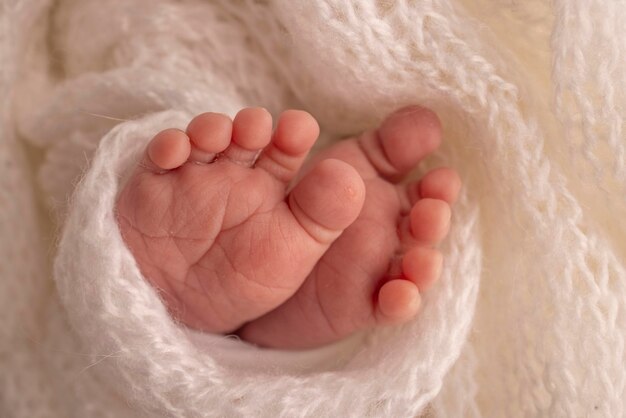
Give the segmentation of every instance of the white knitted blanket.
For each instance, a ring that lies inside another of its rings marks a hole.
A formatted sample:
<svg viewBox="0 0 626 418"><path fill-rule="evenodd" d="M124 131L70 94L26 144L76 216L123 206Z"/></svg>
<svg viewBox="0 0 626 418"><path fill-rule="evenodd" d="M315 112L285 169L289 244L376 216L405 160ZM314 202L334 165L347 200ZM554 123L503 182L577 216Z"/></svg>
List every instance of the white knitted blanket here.
<svg viewBox="0 0 626 418"><path fill-rule="evenodd" d="M622 0L297 0L0 0L0 399L0 417L411 417L426 414L437 417L620 417L626 415L626 2ZM387 112L412 102L429 106L439 113L445 128L445 147L415 173L443 163L459 169L466 187L454 215L452 232L443 248L446 262L441 281L425 295L422 314L407 326L374 330L321 349L303 352L262 350L233 339L190 332L174 324L123 244L111 210L120 184L150 137L162 127L181 126L201 110L232 114L245 105L262 105L275 114L288 107L307 109L321 122L326 142L376 125Z"/></svg>

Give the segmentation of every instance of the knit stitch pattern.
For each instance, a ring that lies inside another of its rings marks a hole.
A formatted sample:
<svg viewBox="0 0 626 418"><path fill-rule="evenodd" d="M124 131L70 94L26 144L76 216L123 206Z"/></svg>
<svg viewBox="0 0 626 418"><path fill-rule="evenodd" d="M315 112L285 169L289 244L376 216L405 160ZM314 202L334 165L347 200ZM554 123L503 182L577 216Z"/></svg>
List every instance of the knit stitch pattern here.
<svg viewBox="0 0 626 418"><path fill-rule="evenodd" d="M3 100L0 127L0 355L0 417L412 417L424 414L439 417L625 416L626 412L626 146L624 128L626 97L626 4L621 0L494 1L490 0L361 1L219 0L3 0L0 8L0 87ZM416 170L415 175L444 164L458 169L466 186L455 208L450 235L442 249L446 259L440 283L424 295L420 316L404 326L371 330L319 349L300 352L261 349L232 338L189 331L171 319L156 292L142 276L115 223L114 201L150 138L163 127L183 127L197 112L214 111L234 115L239 108L259 104L275 115L287 107L306 109L320 121L324 144L374 126L391 110L415 102L430 107L440 115L444 128L444 147Z"/></svg>

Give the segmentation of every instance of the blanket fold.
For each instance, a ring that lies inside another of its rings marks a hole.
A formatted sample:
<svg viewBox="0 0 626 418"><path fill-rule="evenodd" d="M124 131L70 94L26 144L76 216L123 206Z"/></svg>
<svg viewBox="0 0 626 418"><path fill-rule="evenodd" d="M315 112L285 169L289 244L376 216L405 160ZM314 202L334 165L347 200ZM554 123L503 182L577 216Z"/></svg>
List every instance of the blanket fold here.
<svg viewBox="0 0 626 418"><path fill-rule="evenodd" d="M551 3L478 0L381 1L199 0L4 0L0 5L0 92L3 97L0 133L0 306L0 417L244 417L419 416L623 416L626 412L626 206L623 197L626 192L626 66L626 9L611 1L558 0ZM421 315L405 326L372 330L320 349L297 352L261 349L232 338L189 331L171 319L154 289L144 280L117 227L113 208L116 196L150 138L163 127L183 128L197 112L216 111L232 115L243 106L262 105L275 115L289 107L304 108L319 119L326 142L375 126L388 111L413 102L429 106L441 116L445 132L443 148L416 169L414 177L437 165L457 167L466 185L454 212L451 234L442 248L446 261L440 282L424 295Z"/></svg>

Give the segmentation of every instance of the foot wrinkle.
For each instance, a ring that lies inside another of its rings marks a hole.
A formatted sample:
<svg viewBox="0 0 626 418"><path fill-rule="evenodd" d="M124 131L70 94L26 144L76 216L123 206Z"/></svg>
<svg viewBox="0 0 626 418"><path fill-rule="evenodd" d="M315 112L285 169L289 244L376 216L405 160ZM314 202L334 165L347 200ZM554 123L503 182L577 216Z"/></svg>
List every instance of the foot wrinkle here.
<svg viewBox="0 0 626 418"><path fill-rule="evenodd" d="M192 241L192 242L196 241L201 242L210 240L210 238L200 237L202 238L184 237L177 236L169 233L166 235L152 235L143 231L130 221L129 218L122 214L118 214L118 218L124 221L128 224L130 228L137 232L142 238L145 242L145 239L160 240L174 240Z"/></svg>
<svg viewBox="0 0 626 418"><path fill-rule="evenodd" d="M229 257L228 253L220 243L216 241L213 248L217 247L222 254L224 259L230 264L231 271L235 273L237 277L243 278L247 283L251 283L258 287L262 289L271 291L280 290L286 290L291 289L291 287L269 286L261 283L255 280L240 272L235 266L235 264L231 258ZM209 269L209 268L199 263L194 266L202 268Z"/></svg>
<svg viewBox="0 0 626 418"><path fill-rule="evenodd" d="M394 165L391 161L383 144L383 140L380 136L380 132L377 128L374 132L374 136L376 140L375 142L378 148L381 152L381 154L386 162L391 166L396 173L399 173L395 166Z"/></svg>
<svg viewBox="0 0 626 418"><path fill-rule="evenodd" d="M240 161L232 158L225 153L224 152L220 153L216 156L215 160L220 159L225 159L234 164L246 168L253 169L256 162L258 158L263 150L263 149L257 150L255 154L251 156L252 165L249 163L244 161ZM243 150L252 152L255 150L248 150L242 147L237 144L236 145Z"/></svg>
<svg viewBox="0 0 626 418"><path fill-rule="evenodd" d="M156 269L162 273L162 278L169 277L175 280L177 279L158 265L160 263L155 263L151 258L151 263ZM185 260L185 265L189 266L188 261L185 256L185 255L176 241L170 237L163 237L167 239L172 240L182 259ZM180 283L186 284L186 279L189 273L189 267L187 267L180 275L181 279L177 280ZM149 247L147 240L147 236L143 235L140 232L140 235L146 249L146 254L148 254L147 248ZM177 293L171 286L169 286L172 294ZM168 280L162 280L167 281Z"/></svg>
<svg viewBox="0 0 626 418"><path fill-rule="evenodd" d="M210 299L209 295L210 293L203 282L198 274L197 274L194 269L193 273L190 266L187 272L182 281L179 282L188 287L198 293L202 295L208 299ZM189 283L192 276L192 273L198 284L199 290L195 288Z"/></svg>
<svg viewBox="0 0 626 418"><path fill-rule="evenodd" d="M315 295L317 302L317 304L324 319L329 329L330 329L334 336L339 336L341 335L332 322L329 318L329 316L325 309L320 296L320 291L319 286L320 280L318 279L316 273L315 282ZM334 268L329 266L330 270L334 270ZM321 262L327 265L329 263L324 263L323 260Z"/></svg>
<svg viewBox="0 0 626 418"><path fill-rule="evenodd" d="M120 213L118 213L118 219L120 219L126 222L130 228L138 233L144 240L148 238L156 240L163 239L170 239L173 237L170 235L153 235L147 234L145 233L141 230L133 223L130 220L127 216Z"/></svg>
<svg viewBox="0 0 626 418"><path fill-rule="evenodd" d="M145 182L146 181L145 176L152 177L162 177L162 174L156 174L150 171L147 172L139 173L137 177L138 177L137 184L137 188L141 188L141 184ZM153 200L165 193L168 188L164 185L159 189L159 193L157 195L151 196ZM135 199L138 197L135 195L133 195L133 199ZM134 207L138 207L135 203ZM168 170L168 172L172 171L173 170Z"/></svg>
<svg viewBox="0 0 626 418"><path fill-rule="evenodd" d="M166 193L166 187L162 187L158 194L155 196L154 196L152 200L160 200L156 198ZM163 213L160 220L159 221L159 225L161 225L165 223L165 217L167 216L168 212L163 212Z"/></svg>
<svg viewBox="0 0 626 418"><path fill-rule="evenodd" d="M170 296L173 299L178 301L177 308L182 309L186 313L188 308L187 304L182 303L180 292L176 291L170 283L175 281L192 291L199 293L197 290L190 286L187 282L188 271L182 275L182 279L177 279L167 272L161 267L158 264L151 261L151 264L156 270L160 272L163 279L159 281L159 285L154 284L157 291L157 293L163 293ZM144 247L148 247L146 240L148 237L137 230L134 225L130 224L125 216L120 214L120 218L124 220L128 225L138 233L142 240ZM200 322L202 322L200 318L194 310L192 310L192 315ZM148 279L147 275L142 272L143 276ZM159 237L164 238L170 239L172 237ZM171 280L164 279L168 276ZM173 307L167 306L168 310ZM184 256L181 251L181 255L184 259Z"/></svg>
<svg viewBox="0 0 626 418"><path fill-rule="evenodd" d="M193 289L187 282L188 278L193 267L202 259L202 254L197 261L188 260L185 255L184 251L181 250L178 240L191 241L197 241L206 242L208 238L182 238L171 235L159 236L155 236L145 233L140 230L133 224L129 220L125 215L119 213L118 215L120 219L124 220L130 228L136 232L141 239L146 250L145 253L148 254L147 248L149 248L148 239L157 241L163 239L172 241L177 250L187 266L186 271L183 272L178 279L174 277L151 259L150 262L152 266L162 273L162 277L169 277L181 284ZM180 300L182 298L175 296L179 294L169 285L170 290L168 293ZM202 289L206 294L206 289ZM163 280L163 282L168 282L167 280ZM201 282L199 286L203 287Z"/></svg>
<svg viewBox="0 0 626 418"><path fill-rule="evenodd" d="M236 270L235 265L229 256L227 251L224 250L222 246L217 243L212 248L218 247L221 251L223 259L230 265L231 271L235 273L237 276L244 277L245 280L247 277ZM225 295L225 298L230 306L230 312L237 312L238 308L235 304L231 294L228 292L224 292L221 294ZM217 312L213 304L208 304L216 315L224 325L229 322L225 320ZM216 275L220 286L224 290L226 290L223 281L223 275ZM200 264L196 264L195 267L204 268L208 270L210 268L205 267ZM241 323L233 326L233 330L238 327L242 324ZM252 281L253 284L257 282ZM202 282L200 279L197 281ZM233 279L230 276L229 279Z"/></svg>
<svg viewBox="0 0 626 418"><path fill-rule="evenodd" d="M189 199L182 199L187 203L186 206L187 210L193 214L186 217L187 221L179 226L178 230L170 232L172 237L181 238L181 230L185 228L189 224L193 223L197 219L201 218L201 215L194 206L193 204L189 204Z"/></svg>
<svg viewBox="0 0 626 418"><path fill-rule="evenodd" d="M297 201L296 197L294 195L292 199L288 199L288 205L289 207L292 201L293 203L302 215L306 217L310 220L316 225L318 225L322 229L332 234L334 232L323 226L314 220L306 213L304 211ZM321 245L326 246L330 243L319 240L309 232L309 231L295 214L293 217L299 225L307 234L311 238L317 243ZM295 211L290 207L292 214Z"/></svg>
<svg viewBox="0 0 626 418"><path fill-rule="evenodd" d="M372 272L367 270L360 264L356 264L352 267L358 269L362 273L361 275L355 274L344 275L341 271L327 260L324 259L319 263L324 265L328 269L331 271L338 277L342 280L347 280L352 283L352 285L358 286L359 284L367 282L372 275ZM354 278L360 276L362 277L356 280ZM320 272L316 272L316 276L318 276ZM349 281L348 276L350 279Z"/></svg>
<svg viewBox="0 0 626 418"><path fill-rule="evenodd" d="M375 140L373 143L382 156L384 161L388 164L391 169L391 173L384 172L383 168L378 165L375 161L371 154L372 151L368 150L368 148L363 145L362 140L363 136L367 133L362 134L356 141L357 145L364 155L370 164L379 175L379 177L385 178L387 180L391 178L400 174L400 173L391 162L382 144L382 140L380 137L378 129L376 129L373 133Z"/></svg>
<svg viewBox="0 0 626 418"><path fill-rule="evenodd" d="M352 139L356 144L358 149L365 158L370 167L374 169L375 175L370 176L366 177L362 177L364 181L367 180L371 180L380 179L388 183L388 182L381 174L377 166L374 162L366 148L361 141L360 137L359 139ZM360 176L362 174L359 172Z"/></svg>
<svg viewBox="0 0 626 418"><path fill-rule="evenodd" d="M264 211L260 211L260 206L252 213L246 218L242 220L242 221L227 228L220 230L213 240L213 242L217 242L222 234L230 232L234 230L257 217L272 213L281 202L278 202L277 205ZM223 211L223 217L224 219L226 211ZM225 224L224 223L223 219L222 220L221 225Z"/></svg>
<svg viewBox="0 0 626 418"><path fill-rule="evenodd" d="M233 183L228 189L228 193L225 199L225 203L224 207L222 220L220 223L220 234L224 232L230 231L242 225L247 222L254 217L260 214L268 213L274 211L280 202L281 201L276 202L273 206L265 211L260 212L260 206L264 203L262 200L256 208L249 210L249 214L240 222L234 225L224 228L226 214L232 206L232 200L233 190L235 190L243 183L245 187L246 178L242 178L235 181ZM274 178L270 176L270 178Z"/></svg>
<svg viewBox="0 0 626 418"><path fill-rule="evenodd" d="M201 288L202 292L192 286L187 281L189 276L185 276L185 280L177 280L179 284L183 286L186 290L197 294L203 297L209 301L208 293L202 284L202 280L197 280ZM182 306L182 309L185 315L190 314L197 320L199 324L203 324L206 322L196 309L196 304L186 303L179 302L178 306ZM217 318L220 323L226 323L215 308L212 303L207 303L202 305L202 309L209 309L213 312L213 316ZM181 301L180 292L174 291L172 290L171 294L175 294L176 298Z"/></svg>
<svg viewBox="0 0 626 418"><path fill-rule="evenodd" d="M187 267L183 277L185 278L189 275L190 269L194 262L192 260L188 259L183 250L182 250L176 237L172 237L172 242L180 254L183 260L185 260L185 263Z"/></svg>
<svg viewBox="0 0 626 418"><path fill-rule="evenodd" d="M266 157L274 164L275 164L282 169L288 172L290 172L294 171L294 167L289 167L285 164L282 162L278 161L278 159L272 157L268 154L266 154ZM294 155L286 155L290 158L291 158L295 159L304 157L307 153L300 153L302 154ZM260 160L256 160L252 168L257 168L257 164ZM272 175L273 178L275 176L268 172L268 174ZM267 172L268 171L262 168L260 169L262 169ZM282 153L284 151L278 150ZM276 145L274 145L277 149Z"/></svg>
<svg viewBox="0 0 626 418"><path fill-rule="evenodd" d="M399 206L399 212L400 216L404 216L405 214L409 213L412 207L408 193L406 190L407 186L404 182L399 184L395 185L396 195L398 200Z"/></svg>

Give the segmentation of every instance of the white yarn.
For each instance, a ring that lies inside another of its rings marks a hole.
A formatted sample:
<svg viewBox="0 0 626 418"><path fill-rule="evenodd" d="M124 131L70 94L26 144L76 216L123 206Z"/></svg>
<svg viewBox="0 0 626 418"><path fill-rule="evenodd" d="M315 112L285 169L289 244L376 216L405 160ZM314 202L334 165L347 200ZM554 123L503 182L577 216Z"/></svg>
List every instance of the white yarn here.
<svg viewBox="0 0 626 418"><path fill-rule="evenodd" d="M626 110L626 9L620 1L555 0L551 5L539 0L318 1L88 0L5 0L0 9L0 92L3 98L0 151L3 175L0 179L0 417L262 416L415 416L426 412L441 417L474 416L622 416L626 414L626 233L624 117ZM425 295L421 316L403 327L378 329L321 349L295 353L258 349L239 341L185 330L171 320L152 288L142 278L116 227L112 211L116 193L151 135L163 127L182 126L197 112L211 110L232 114L246 105L263 105L275 114L288 107L306 108L320 120L327 137L337 137L372 127L390 110L409 103L424 103L438 112L446 128L444 148L421 168L446 164L459 168L467 186L455 209L452 232L443 249L447 260L440 283ZM51 229L38 218L38 197L52 205L60 222ZM48 271L48 255L53 256L55 286ZM44 245L55 240L59 244L49 251Z"/></svg>

